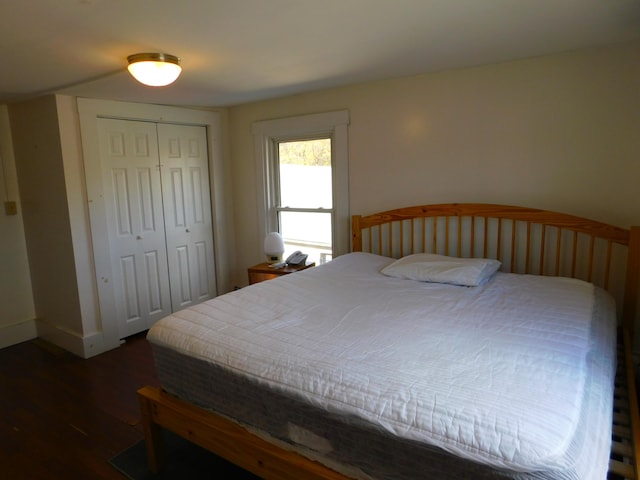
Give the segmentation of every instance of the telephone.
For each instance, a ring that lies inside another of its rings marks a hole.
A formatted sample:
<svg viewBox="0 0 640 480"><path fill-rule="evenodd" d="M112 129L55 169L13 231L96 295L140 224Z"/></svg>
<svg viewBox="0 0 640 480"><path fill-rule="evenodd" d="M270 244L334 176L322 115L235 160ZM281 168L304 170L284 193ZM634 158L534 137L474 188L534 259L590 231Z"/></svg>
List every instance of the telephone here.
<svg viewBox="0 0 640 480"><path fill-rule="evenodd" d="M294 251L285 261L286 264L299 265L304 265L306 262L308 255L303 253L300 251Z"/></svg>

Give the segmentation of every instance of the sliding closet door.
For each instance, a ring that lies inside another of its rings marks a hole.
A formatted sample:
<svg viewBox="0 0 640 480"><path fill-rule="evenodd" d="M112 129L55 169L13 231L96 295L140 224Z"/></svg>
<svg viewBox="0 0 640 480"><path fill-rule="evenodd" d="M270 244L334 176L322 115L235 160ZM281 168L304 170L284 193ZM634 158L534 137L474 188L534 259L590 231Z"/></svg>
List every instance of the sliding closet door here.
<svg viewBox="0 0 640 480"><path fill-rule="evenodd" d="M174 311L213 297L215 293L213 233L211 215L206 128L201 126L158 124L158 132L166 235L171 297Z"/></svg>
<svg viewBox="0 0 640 480"><path fill-rule="evenodd" d="M121 338L149 328L156 321L171 312L164 224L156 124L136 121L98 118L100 155L106 216L107 216L110 256L118 325Z"/></svg>

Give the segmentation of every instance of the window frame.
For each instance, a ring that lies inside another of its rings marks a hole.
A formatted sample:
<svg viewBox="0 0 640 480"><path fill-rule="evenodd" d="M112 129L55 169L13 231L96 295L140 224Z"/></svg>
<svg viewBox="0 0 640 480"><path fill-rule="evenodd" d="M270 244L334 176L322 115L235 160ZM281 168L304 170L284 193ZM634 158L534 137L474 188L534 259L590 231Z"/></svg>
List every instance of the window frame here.
<svg viewBox="0 0 640 480"><path fill-rule="evenodd" d="M309 140L319 138L330 138L332 151L332 189L333 203L332 248L334 257L350 252L349 241L350 225L348 183L348 136L349 114L347 110L336 111L289 117L255 122L252 126L255 153L257 180L258 225L259 239L264 238L268 232L279 231L277 204L279 193L278 177L275 163L278 156L276 150L279 142L290 141ZM260 255L262 255L262 240L259 241ZM331 212L330 208L324 211Z"/></svg>

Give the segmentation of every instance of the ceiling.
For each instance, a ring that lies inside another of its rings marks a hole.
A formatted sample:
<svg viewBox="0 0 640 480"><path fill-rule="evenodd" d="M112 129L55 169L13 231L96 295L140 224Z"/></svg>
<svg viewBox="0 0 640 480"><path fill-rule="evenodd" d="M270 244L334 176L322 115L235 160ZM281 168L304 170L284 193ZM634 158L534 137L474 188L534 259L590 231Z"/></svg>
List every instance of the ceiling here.
<svg viewBox="0 0 640 480"><path fill-rule="evenodd" d="M59 93L108 99L177 105L226 106L355 83L505 61L633 40L640 38L640 0L32 0L18 1L4 0L0 6L0 105L48 93ZM132 79L126 71L126 56L142 52L166 52L180 57L184 71L174 85L158 88L144 87Z"/></svg>

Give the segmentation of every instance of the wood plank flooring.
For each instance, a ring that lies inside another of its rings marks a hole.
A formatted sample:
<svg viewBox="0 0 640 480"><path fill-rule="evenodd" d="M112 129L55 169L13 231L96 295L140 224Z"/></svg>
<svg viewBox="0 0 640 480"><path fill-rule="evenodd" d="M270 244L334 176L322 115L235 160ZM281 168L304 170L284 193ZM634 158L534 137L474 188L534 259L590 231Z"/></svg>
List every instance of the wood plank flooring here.
<svg viewBox="0 0 640 480"><path fill-rule="evenodd" d="M159 386L149 344L142 333L130 338L119 348L85 360L40 340L34 340L0 350L0 479L106 479L121 480L125 477L107 464L110 458L143 438L136 390L145 385Z"/></svg>

